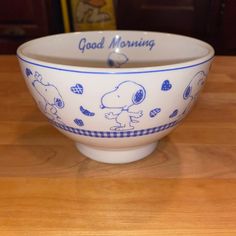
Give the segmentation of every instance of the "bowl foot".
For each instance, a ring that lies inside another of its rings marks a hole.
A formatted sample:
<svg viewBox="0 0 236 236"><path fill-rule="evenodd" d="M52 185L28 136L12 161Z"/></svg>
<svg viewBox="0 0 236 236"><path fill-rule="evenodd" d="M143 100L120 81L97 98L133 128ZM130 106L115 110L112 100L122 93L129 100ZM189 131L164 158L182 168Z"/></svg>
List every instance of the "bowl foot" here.
<svg viewBox="0 0 236 236"><path fill-rule="evenodd" d="M142 146L138 146L133 148L128 148L120 149L122 148L116 149L103 149L96 147L92 146L88 146L80 143L76 143L76 146L79 151L86 156L96 161L105 163L116 164L120 164L133 162L141 159L152 153L156 147L157 143L158 142L154 143L153 143Z"/></svg>

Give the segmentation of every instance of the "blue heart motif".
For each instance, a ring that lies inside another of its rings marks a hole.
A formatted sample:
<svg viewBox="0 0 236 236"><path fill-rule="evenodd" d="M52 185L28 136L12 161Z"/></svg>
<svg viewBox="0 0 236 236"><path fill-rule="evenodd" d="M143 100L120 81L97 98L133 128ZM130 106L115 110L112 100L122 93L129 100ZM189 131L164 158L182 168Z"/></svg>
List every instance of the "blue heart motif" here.
<svg viewBox="0 0 236 236"><path fill-rule="evenodd" d="M74 122L79 126L84 126L84 122L80 119L76 118L75 120L74 118Z"/></svg>
<svg viewBox="0 0 236 236"><path fill-rule="evenodd" d="M177 116L178 112L178 109L174 110L170 116L169 117L169 118L173 118L173 117Z"/></svg>
<svg viewBox="0 0 236 236"><path fill-rule="evenodd" d="M71 86L71 88L70 88L73 93L78 94L83 94L83 90L84 90L82 85L80 84L76 84L75 86Z"/></svg>
<svg viewBox="0 0 236 236"><path fill-rule="evenodd" d="M169 80L165 80L162 84L161 90L166 91L170 90L172 87L172 85Z"/></svg>

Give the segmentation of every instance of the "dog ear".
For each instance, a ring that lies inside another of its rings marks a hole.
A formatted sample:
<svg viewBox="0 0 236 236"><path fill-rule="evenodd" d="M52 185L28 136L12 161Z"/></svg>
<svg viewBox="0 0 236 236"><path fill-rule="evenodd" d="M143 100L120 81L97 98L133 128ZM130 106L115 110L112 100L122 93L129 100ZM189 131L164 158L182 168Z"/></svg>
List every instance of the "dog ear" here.
<svg viewBox="0 0 236 236"><path fill-rule="evenodd" d="M183 98L186 100L187 99L191 96L192 88L192 86L188 85L185 90L183 94Z"/></svg>
<svg viewBox="0 0 236 236"><path fill-rule="evenodd" d="M132 100L133 104L134 104L136 105L141 103L145 98L145 90L142 88L141 88L135 92L132 98Z"/></svg>

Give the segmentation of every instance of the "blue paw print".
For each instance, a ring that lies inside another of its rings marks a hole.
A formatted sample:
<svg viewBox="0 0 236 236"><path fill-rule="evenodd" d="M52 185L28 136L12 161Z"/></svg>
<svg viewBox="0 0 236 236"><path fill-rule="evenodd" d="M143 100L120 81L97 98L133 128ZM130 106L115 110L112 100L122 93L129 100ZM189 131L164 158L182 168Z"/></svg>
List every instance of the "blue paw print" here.
<svg viewBox="0 0 236 236"><path fill-rule="evenodd" d="M83 90L84 90L82 85L80 84L76 84L75 86L71 86L71 88L70 88L73 93L78 94L83 94Z"/></svg>
<svg viewBox="0 0 236 236"><path fill-rule="evenodd" d="M76 118L77 119L74 119L75 124L77 124L79 126L84 126L84 122L80 119Z"/></svg>
<svg viewBox="0 0 236 236"><path fill-rule="evenodd" d="M159 112L160 114L161 108L156 108L152 110L151 110L149 114L149 115L151 118L155 117Z"/></svg>
<svg viewBox="0 0 236 236"><path fill-rule="evenodd" d="M54 103L55 101L55 105L59 108L63 108L64 106L64 102L59 98L55 98Z"/></svg>
<svg viewBox="0 0 236 236"><path fill-rule="evenodd" d="M172 87L172 85L169 80L165 80L162 84L161 90L166 91L170 90Z"/></svg>
<svg viewBox="0 0 236 236"><path fill-rule="evenodd" d="M177 116L178 112L178 109L174 110L170 116L169 117L169 118L173 118L173 117Z"/></svg>

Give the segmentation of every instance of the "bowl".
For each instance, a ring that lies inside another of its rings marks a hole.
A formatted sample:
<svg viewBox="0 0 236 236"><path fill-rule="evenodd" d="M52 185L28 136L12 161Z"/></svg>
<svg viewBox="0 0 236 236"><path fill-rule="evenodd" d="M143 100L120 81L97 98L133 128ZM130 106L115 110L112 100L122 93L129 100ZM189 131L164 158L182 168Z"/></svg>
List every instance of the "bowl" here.
<svg viewBox="0 0 236 236"><path fill-rule="evenodd" d="M38 107L52 125L62 133L74 141L79 151L86 156L94 160L107 163L128 163L144 158L154 151L159 140L168 134L181 123L191 109L205 83L214 54L214 49L208 44L200 40L184 36L166 33L133 31L93 31L89 32L68 33L48 36L26 42L17 49L17 55L26 84Z"/></svg>

